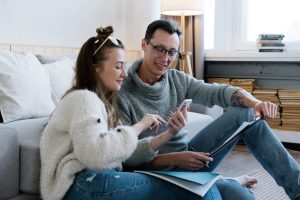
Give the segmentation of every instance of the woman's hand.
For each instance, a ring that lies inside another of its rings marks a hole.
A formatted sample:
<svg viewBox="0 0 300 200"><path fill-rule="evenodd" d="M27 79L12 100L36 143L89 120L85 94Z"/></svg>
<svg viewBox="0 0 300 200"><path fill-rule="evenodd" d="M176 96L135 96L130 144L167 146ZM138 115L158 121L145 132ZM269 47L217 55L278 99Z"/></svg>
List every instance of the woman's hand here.
<svg viewBox="0 0 300 200"><path fill-rule="evenodd" d="M155 132L157 132L161 124L163 124L167 122L162 118L160 116L153 114L147 114L143 116L143 117L139 122L132 126L136 131L138 135L142 132L148 129L154 129Z"/></svg>

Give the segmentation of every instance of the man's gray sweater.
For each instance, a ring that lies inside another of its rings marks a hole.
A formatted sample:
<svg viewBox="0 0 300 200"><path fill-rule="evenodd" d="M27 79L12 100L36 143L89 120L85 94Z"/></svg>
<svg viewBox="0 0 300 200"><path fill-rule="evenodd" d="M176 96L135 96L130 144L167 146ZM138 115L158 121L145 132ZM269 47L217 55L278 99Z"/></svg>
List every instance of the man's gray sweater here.
<svg viewBox="0 0 300 200"><path fill-rule="evenodd" d="M191 76L177 70L172 69L168 69L158 82L152 85L143 82L139 77L137 73L137 69L141 64L143 60L136 60L128 70L128 77L126 78L122 87L118 94L118 104L120 109L120 113L124 120L124 124L132 125L138 122L146 114L156 114L167 120L169 111L175 111L176 109L184 99L193 99L193 103L200 104L210 107L214 105L218 105L222 107L227 107L231 105L231 95L238 89L227 85L211 84L206 83L202 80L198 80ZM182 151L187 149L187 131L183 128L176 136L165 145L159 149L159 153L165 153L169 152ZM151 135L150 131L141 134L140 137L146 137ZM160 132L164 131L167 127L162 125Z"/></svg>

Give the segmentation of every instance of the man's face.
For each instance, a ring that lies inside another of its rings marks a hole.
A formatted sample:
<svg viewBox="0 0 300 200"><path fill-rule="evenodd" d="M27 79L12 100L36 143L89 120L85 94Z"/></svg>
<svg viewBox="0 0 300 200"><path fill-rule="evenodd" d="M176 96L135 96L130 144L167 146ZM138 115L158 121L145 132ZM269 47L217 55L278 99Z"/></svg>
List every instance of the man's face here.
<svg viewBox="0 0 300 200"><path fill-rule="evenodd" d="M171 35L167 32L161 29L157 29L159 30L156 30L152 37L149 41L145 40L142 41L142 48L144 51L144 67L146 67L148 72L149 72L149 76L155 76L159 77L163 75L166 71L170 65L176 58L178 55L179 42L179 38L177 34L175 33Z"/></svg>

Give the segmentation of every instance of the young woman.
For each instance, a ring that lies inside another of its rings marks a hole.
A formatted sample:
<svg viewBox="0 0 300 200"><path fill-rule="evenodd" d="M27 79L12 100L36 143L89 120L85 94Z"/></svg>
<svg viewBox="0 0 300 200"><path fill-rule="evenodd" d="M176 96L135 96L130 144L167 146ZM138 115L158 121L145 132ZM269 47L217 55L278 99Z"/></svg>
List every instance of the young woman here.
<svg viewBox="0 0 300 200"><path fill-rule="evenodd" d="M187 108L182 113L178 110L170 115L168 122L169 127L163 134L138 140L138 135L147 129L156 129L166 121L156 115L147 114L137 123L132 126L122 126L115 104L115 92L120 90L123 81L127 75L125 68L125 55L124 48L120 40L115 39L112 35L113 31L112 27L97 28L98 35L87 40L81 49L77 60L75 84L67 93L57 107L43 133L40 144L41 152L41 190L42 198L46 200L67 199L89 199L99 199L103 200L112 199L132 200L137 199L201 199L200 197L170 183L142 174L127 172L122 172L122 161L135 165L149 161L157 154L156 150L178 133L185 124ZM203 199L221 199L218 189L214 185Z"/></svg>

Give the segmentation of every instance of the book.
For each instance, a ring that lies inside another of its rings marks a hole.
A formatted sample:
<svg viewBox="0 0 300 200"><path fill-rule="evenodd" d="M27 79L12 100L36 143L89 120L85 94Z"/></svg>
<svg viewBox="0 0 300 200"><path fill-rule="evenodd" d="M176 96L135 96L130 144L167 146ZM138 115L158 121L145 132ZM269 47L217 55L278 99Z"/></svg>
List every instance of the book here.
<svg viewBox="0 0 300 200"><path fill-rule="evenodd" d="M278 39L282 39L286 36L285 35L281 34L259 34L259 39L269 40Z"/></svg>
<svg viewBox="0 0 300 200"><path fill-rule="evenodd" d="M259 49L259 52L284 52L284 49Z"/></svg>
<svg viewBox="0 0 300 200"><path fill-rule="evenodd" d="M255 83L257 81L254 79L232 79L231 81L231 85L236 87L240 87L251 93L255 87Z"/></svg>
<svg viewBox="0 0 300 200"><path fill-rule="evenodd" d="M211 152L210 153L210 157L212 157L219 151L224 147L236 137L241 133L243 132L241 131L245 131L260 120L261 120L261 117L257 117L255 120L248 122L243 122L239 128L226 140L219 146L214 150Z"/></svg>
<svg viewBox="0 0 300 200"><path fill-rule="evenodd" d="M259 43L258 42L257 47L284 47L285 45L285 43Z"/></svg>
<svg viewBox="0 0 300 200"><path fill-rule="evenodd" d="M135 173L140 173L150 175L164 180L174 184L185 189L194 193L202 197L204 197L207 192L219 177L220 175L216 173L208 172L194 172L172 171L150 171L136 170Z"/></svg>
<svg viewBox="0 0 300 200"><path fill-rule="evenodd" d="M211 77L213 78L207 78L207 82L210 83L216 83L230 85L230 83L231 79L229 78L221 78L215 77L217 78Z"/></svg>
<svg viewBox="0 0 300 200"><path fill-rule="evenodd" d="M259 46L258 49L285 49L285 47L283 46Z"/></svg>
<svg viewBox="0 0 300 200"><path fill-rule="evenodd" d="M281 43L284 41L281 39L277 39L269 40L257 39L256 42L257 44L266 43Z"/></svg>

